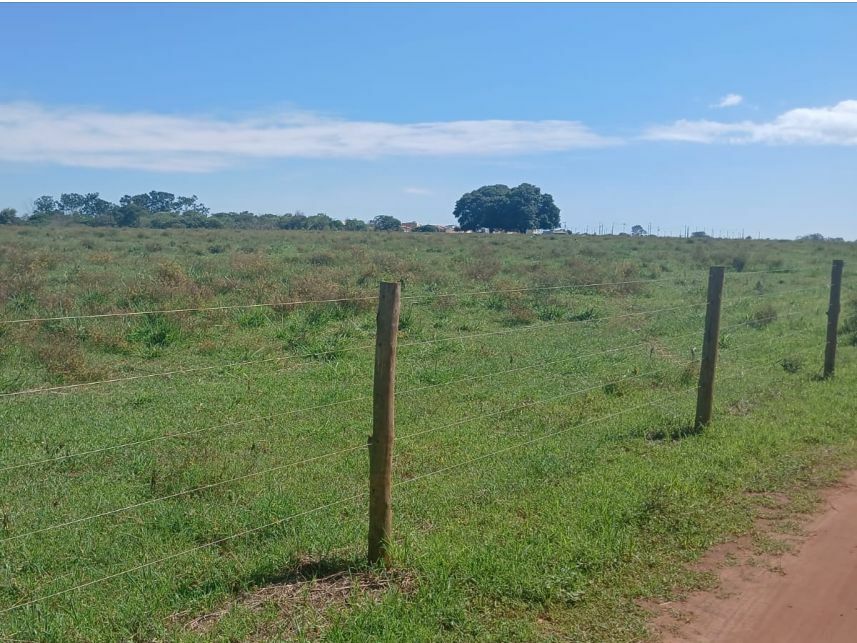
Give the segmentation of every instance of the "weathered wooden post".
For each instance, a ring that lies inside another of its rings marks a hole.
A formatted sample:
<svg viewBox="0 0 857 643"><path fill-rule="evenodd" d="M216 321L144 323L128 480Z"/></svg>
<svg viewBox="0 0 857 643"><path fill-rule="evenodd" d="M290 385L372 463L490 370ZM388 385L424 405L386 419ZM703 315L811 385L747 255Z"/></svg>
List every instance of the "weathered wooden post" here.
<svg viewBox="0 0 857 643"><path fill-rule="evenodd" d="M837 345L837 338L840 310L841 284L844 264L843 260L833 260L832 265L829 300L827 331L823 376L827 378L834 376Z"/></svg>
<svg viewBox="0 0 857 643"><path fill-rule="evenodd" d="M373 402L373 432L370 440L368 560L371 565L381 561L387 566L391 563L388 549L392 527L392 508L391 485L392 455L395 431L395 378L398 328L400 309L400 283L381 282L379 293L375 355Z"/></svg>
<svg viewBox="0 0 857 643"><path fill-rule="evenodd" d="M709 271L706 316L700 370L696 414L694 425L696 429L701 429L710 422L713 408L715 373L718 350L722 297L725 269L721 266L712 266Z"/></svg>

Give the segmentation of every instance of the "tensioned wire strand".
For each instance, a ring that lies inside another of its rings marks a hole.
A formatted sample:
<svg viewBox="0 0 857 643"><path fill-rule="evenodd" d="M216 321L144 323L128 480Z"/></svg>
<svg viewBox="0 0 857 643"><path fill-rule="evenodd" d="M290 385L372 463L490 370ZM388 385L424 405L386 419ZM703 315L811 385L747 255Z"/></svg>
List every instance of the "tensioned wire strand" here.
<svg viewBox="0 0 857 643"><path fill-rule="evenodd" d="M459 292L435 293L401 296L402 300L434 299L460 297L533 291L589 288L609 286L630 285L653 283L677 282L695 278L701 278L700 274L692 277L676 277L621 281L574 284L568 284L553 286L540 286Z"/></svg>
<svg viewBox="0 0 857 643"><path fill-rule="evenodd" d="M299 408L280 413L250 418L182 432L175 432L143 439L55 457L0 467L0 472L32 466L57 462L76 457L92 455L108 451L131 447L156 441L191 435L245 424L258 421L270 420L307 411L323 409L354 402L372 399L368 394L326 404ZM543 362L497 372L474 376L470 376L443 383L418 387L401 391L397 391L397 395L401 396L432 388L447 386L471 380L534 368L547 364L600 355L649 345L650 341L588 354L578 354L565 359L552 362ZM683 336L679 335L670 338Z"/></svg>
<svg viewBox="0 0 857 643"><path fill-rule="evenodd" d="M477 457L436 470L425 473L406 480L392 483L394 487L406 484L450 470L462 467L494 456L515 449L555 436L564 434L581 427L595 423L664 401L668 400L677 394L679 395L699 389L700 385L695 385L668 394L614 413L600 416L558 431L542 434L534 438L505 447ZM764 360L752 367L732 376L720 377L721 381L728 381L743 377L746 373L769 367L778 363ZM456 425L447 425L441 428L449 428Z"/></svg>
<svg viewBox="0 0 857 643"><path fill-rule="evenodd" d="M337 353L371 349L375 344L346 348L342 348L326 351L293 356L285 356L239 361L199 367L195 367L150 373L86 382L23 390L4 393L0 393L0 398L24 395L55 392L92 386L152 378L186 374L198 372L226 369L234 367L291 360L314 358ZM296 365L310 365L314 362L301 362Z"/></svg>
<svg viewBox="0 0 857 643"><path fill-rule="evenodd" d="M660 313L697 307L706 306L708 302L699 302L690 304L652 310L648 310L612 316L587 319L580 319L544 324L536 324L503 330L437 338L433 339L399 343L398 348L446 342L464 341L477 338L529 331L555 327L562 327L577 324L588 324Z"/></svg>
<svg viewBox="0 0 857 643"><path fill-rule="evenodd" d="M224 480L200 486L107 511L52 525L20 534L0 539L0 543L17 540L49 531L120 513L159 502L218 487L319 460L367 448L365 443L311 457ZM628 380L666 372L670 367L661 369L623 378L568 392L555 396L507 408L500 411L465 419L461 423L483 418L501 415L543 403L566 398L602 388L611 384L618 384ZM446 425L397 438L400 440L440 430L454 425Z"/></svg>
<svg viewBox="0 0 857 643"><path fill-rule="evenodd" d="M92 520L117 514L152 504L267 474L327 458L352 452L363 448L367 445L361 444L239 476L233 478L188 489L182 491L103 512L59 523L20 534L0 539L0 543L22 539L45 532L78 524ZM468 417L452 423L400 436L397 440L404 440L487 418L500 416L519 410L593 391L612 384L619 384L627 381L664 373L671 370L670 366L605 382L557 395L513 406L491 413ZM804 331L799 330L772 338L768 338L748 344L742 344L741 348L770 342L799 334ZM499 375L524 369L520 368L479 376L479 378L492 375ZM610 351L636 348L648 345L647 342L616 349ZM407 390L411 393L435 386ZM591 353L585 356L594 356L602 354L608 351L597 353ZM456 380L443 385L455 383L463 380ZM522 368L532 368L532 365Z"/></svg>
<svg viewBox="0 0 857 643"><path fill-rule="evenodd" d="M258 421L263 421L287 416L307 411L316 410L333 407L357 401L371 399L364 395L319 405L304 407L266 416L259 416L186 431L171 433L119 444L69 454L65 454L61 456L0 467L0 472L43 464L61 461L72 458L92 455L118 449L126 448L152 442L186 436Z"/></svg>
<svg viewBox="0 0 857 643"><path fill-rule="evenodd" d="M671 367L649 371L592 386L566 393L526 403L498 411L465 418L442 426L407 434L398 440L417 436L457 426L485 418L498 416L510 412L533 406L566 398L573 395L600 389L611 384L620 384L624 382L670 371ZM781 339L802 334L802 329L773 338L766 338L757 342L752 342L748 344L741 344L740 349L766 343L775 339ZM766 361L762 366L768 366Z"/></svg>
<svg viewBox="0 0 857 643"><path fill-rule="evenodd" d="M165 309L155 309L143 311L124 311L75 315L67 315L47 316L6 320L0 319L0 324L8 325L54 321L62 321L167 314L261 308L266 307L278 307L377 300L379 295L368 295L358 297L281 301L263 303ZM674 277L577 284L568 284L553 286L540 286L504 289L441 293L431 293L403 296L403 300L458 297L511 292L522 292L534 290L580 289L596 287L683 281L689 278L701 277L700 274L693 277ZM799 273L786 269L780 270L745 272L731 271L729 274L774 274L783 272Z"/></svg>
<svg viewBox="0 0 857 643"><path fill-rule="evenodd" d="M354 298L335 298L311 300L299 300L264 303L166 309L156 309L144 311L123 311L91 314L48 316L7 320L0 320L0 324L18 324L56 321L60 321L167 314L259 308L264 307L276 307L377 300L379 295L368 295ZM680 281L685 278L671 277L669 278L637 280L583 284L571 284L555 286L541 286L505 289L443 293L404 296L402 299L442 298L534 290L565 289L576 289L593 287L647 283L658 283L670 281Z"/></svg>
<svg viewBox="0 0 857 643"><path fill-rule="evenodd" d="M0 398L5 398L44 393L52 393L106 384L113 384L131 381L226 369L234 367L301 359L308 359L337 353L371 349L375 345L363 345L363 346L343 348L294 356L284 356L241 361L212 365L133 375L94 381L28 389L3 393L0 393ZM578 323L593 323L615 319L665 312L686 308L706 306L708 302L699 302L680 306L626 314L622 315L544 324L537 324L511 329L446 338L442 338L412 342L403 342L400 346L404 347L408 346L474 338L535 330ZM813 287L780 292L774 292L732 299L725 302L727 307L746 300L775 295L779 296L813 290L821 287Z"/></svg>
<svg viewBox="0 0 857 643"><path fill-rule="evenodd" d="M280 307L317 304L377 300L378 295L351 298L337 298L313 300L300 300L251 304L242 304L206 307L195 307L168 309L158 309L143 311L126 311L78 315L71 315L51 316L5 320L0 320L0 324L18 324L57 321L66 321L104 318L186 313L191 312L220 311L240 309L248 309L266 307Z"/></svg>
<svg viewBox="0 0 857 643"><path fill-rule="evenodd" d="M0 394L0 398L60 391L104 384L149 378L223 369L236 366L309 358L349 351L365 350L375 347L374 344L295 356L286 356L244 361L154 373L143 374L110 379L9 392ZM420 341L399 343L399 347L404 347L446 341L464 341L474 338L545 329L583 323L590 323L639 316L695 307L705 306L707 302L701 302L679 306L606 317L531 325L497 331Z"/></svg>
<svg viewBox="0 0 857 643"><path fill-rule="evenodd" d="M59 591L0 609L0 614L25 607L79 590L178 558L185 555L277 526L291 520L362 498L367 495L366 491L301 512L293 514L254 528L248 529L150 561ZM395 482L393 486L398 487L469 465L512 450L527 446L546 439L567 433L581 427L593 424L668 400L675 392L610 414L602 415L561 430L537 436L471 459L428 472L403 481ZM696 386L685 389L681 393L700 388Z"/></svg>
<svg viewBox="0 0 857 643"><path fill-rule="evenodd" d="M299 408L280 413L254 417L192 430L171 433L99 448L33 461L0 467L0 472L32 466L65 460L71 458L92 455L108 451L136 446L157 441L197 434L214 430L247 424L252 422L270 420L306 411L316 410L363 400L372 399L368 394L326 404ZM419 387L415 389L398 392L397 395L406 395L416 391L438 386L439 385L430 385L426 387ZM453 382L443 383L443 385L448 385L474 378L468 377ZM508 369L509 373L521 369ZM591 355L580 355L581 359ZM573 356L568 359L573 359L578 356ZM529 368L535 367L540 364L536 364ZM496 375L501 373L492 373Z"/></svg>
<svg viewBox="0 0 857 643"><path fill-rule="evenodd" d="M180 551L158 559L142 563L134 567L101 577L76 586L24 602L20 602L7 608L0 609L0 614L25 607L59 596L138 571L172 560L196 551L208 548L285 523L291 520L318 512L336 506L362 498L368 492L363 492L355 495L318 506L308 510L289 515L261 526L244 530L228 536Z"/></svg>
<svg viewBox="0 0 857 643"><path fill-rule="evenodd" d="M211 547L277 526L291 520L362 498L369 493L365 491L358 494L341 499L301 512L289 515L279 519L254 528L248 529L150 561L110 574L100 577L72 587L16 604L6 608L0 609L0 614L5 613L73 592L169 561L191 553ZM655 403L661 401L661 397L647 403L626 409L611 415L605 415L556 433L556 435L570 431L574 428L624 414ZM398 483L394 486L400 486L437 473L441 473L456 467L454 465ZM520 446L524 446L538 440L534 439L521 444L499 450L493 453L501 453ZM486 457L488 455L462 463L456 466L462 466ZM546 439L554 434L540 436L540 439Z"/></svg>
<svg viewBox="0 0 857 643"><path fill-rule="evenodd" d="M779 297L792 294L827 289L829 284L815 286L783 291L772 291L750 295L743 296L735 298L723 298L722 305L727 306L749 300L754 300L772 297Z"/></svg>
<svg viewBox="0 0 857 643"><path fill-rule="evenodd" d="M320 405L315 405L264 416L259 416L181 432L176 432L99 448L33 461L0 467L0 472L66 460L71 458L87 456L114 450L131 447L156 441L182 437L230 427L239 426L249 423L280 418L302 412L327 408L358 401L371 399L371 396L365 395ZM749 320L725 327L721 327L721 332L742 326L776 319L777 315L757 320ZM397 392L398 395L405 395L420 389ZM778 316L785 317L801 313L797 311ZM476 378L463 378L451 384ZM440 385L429 385L419 389L439 386ZM640 345L647 345L651 342L644 342ZM509 369L510 372L519 369Z"/></svg>

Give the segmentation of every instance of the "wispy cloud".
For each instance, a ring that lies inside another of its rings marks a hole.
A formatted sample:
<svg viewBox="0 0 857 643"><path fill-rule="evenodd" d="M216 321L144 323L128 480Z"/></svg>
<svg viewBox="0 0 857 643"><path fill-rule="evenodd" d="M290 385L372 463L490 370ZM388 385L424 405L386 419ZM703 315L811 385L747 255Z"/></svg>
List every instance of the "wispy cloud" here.
<svg viewBox="0 0 857 643"><path fill-rule="evenodd" d="M732 107L742 104L744 99L743 96L735 93L731 93L724 96L716 103L711 107L718 108L725 108Z"/></svg>
<svg viewBox="0 0 857 643"><path fill-rule="evenodd" d="M298 112L280 113L267 118L225 119L145 113L119 113L79 108L53 108L27 103L0 103L0 161L57 163L62 165L171 171L209 171L232 165L249 158L374 158L386 156L429 156L527 154L606 146L618 142L593 132L580 122L567 120L468 120L403 124L386 122L340 120Z"/></svg>
<svg viewBox="0 0 857 643"><path fill-rule="evenodd" d="M787 111L768 122L741 121L732 123L709 120L681 120L668 125L649 128L643 135L643 139L703 143L719 143L742 144L759 143L789 145L827 145L848 146L857 145L857 100L846 100L829 107L800 108Z"/></svg>
<svg viewBox="0 0 857 643"><path fill-rule="evenodd" d="M406 187L402 189L404 193L414 195L419 195L423 196L432 194L432 191L430 189L419 187Z"/></svg>

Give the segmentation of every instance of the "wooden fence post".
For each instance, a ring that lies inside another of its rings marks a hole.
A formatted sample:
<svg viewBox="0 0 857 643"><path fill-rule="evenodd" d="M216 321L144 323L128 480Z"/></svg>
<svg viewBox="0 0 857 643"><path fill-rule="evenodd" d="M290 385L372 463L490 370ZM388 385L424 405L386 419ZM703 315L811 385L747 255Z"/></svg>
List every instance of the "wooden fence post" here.
<svg viewBox="0 0 857 643"><path fill-rule="evenodd" d="M841 283L844 264L843 260L834 260L832 264L828 314L827 332L825 352L823 376L827 378L834 376L837 345L837 338L840 310Z"/></svg>
<svg viewBox="0 0 857 643"><path fill-rule="evenodd" d="M700 370L696 414L694 426L697 430L702 428L710 422L713 408L715 373L718 350L722 295L725 269L721 266L712 266L709 273L706 316Z"/></svg>
<svg viewBox="0 0 857 643"><path fill-rule="evenodd" d="M368 560L371 565L381 561L387 566L391 563L388 549L392 527L392 508L391 485L392 455L395 431L395 380L397 341L400 307L400 283L381 282L379 293L375 355L373 401L373 432L370 440Z"/></svg>

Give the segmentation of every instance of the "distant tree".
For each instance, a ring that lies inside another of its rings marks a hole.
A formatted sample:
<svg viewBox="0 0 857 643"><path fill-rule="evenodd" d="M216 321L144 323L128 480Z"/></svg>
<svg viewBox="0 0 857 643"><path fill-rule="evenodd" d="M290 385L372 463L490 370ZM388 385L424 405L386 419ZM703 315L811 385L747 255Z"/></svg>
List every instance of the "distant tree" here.
<svg viewBox="0 0 857 643"><path fill-rule="evenodd" d="M334 219L323 213L319 213L313 216L306 217L306 229L313 230L329 230L337 227L334 223ZM341 226L341 222L336 222Z"/></svg>
<svg viewBox="0 0 857 643"><path fill-rule="evenodd" d="M375 230L390 231L401 231L401 221L393 216L387 215L377 215L370 223Z"/></svg>
<svg viewBox="0 0 857 643"><path fill-rule="evenodd" d="M506 185L499 184L495 185L484 186L465 194L457 201L453 212L462 230L477 230L483 228L497 228L501 222L507 219L506 211L509 207L508 195L510 190Z"/></svg>
<svg viewBox="0 0 857 643"><path fill-rule="evenodd" d="M362 231L367 229L368 225L364 221L357 219L345 219L343 226L343 229L349 231Z"/></svg>
<svg viewBox="0 0 857 643"><path fill-rule="evenodd" d="M0 212L0 225L13 224L18 222L17 211L13 208L3 208Z"/></svg>
<svg viewBox="0 0 857 643"><path fill-rule="evenodd" d="M805 235L798 237L798 240L805 241L824 241L825 239L824 235L817 233L813 233Z"/></svg>
<svg viewBox="0 0 857 643"><path fill-rule="evenodd" d="M150 227L158 229L177 228L186 227L182 222L179 216L175 214L167 212L160 212L151 216L149 223Z"/></svg>
<svg viewBox="0 0 857 643"><path fill-rule="evenodd" d="M175 204L175 195L167 192L152 190L146 196L146 207L149 211L154 213L159 212L179 212Z"/></svg>
<svg viewBox="0 0 857 643"><path fill-rule="evenodd" d="M708 234L704 231L693 231L690 236L694 238L707 238Z"/></svg>
<svg viewBox="0 0 857 643"><path fill-rule="evenodd" d="M538 211L538 218L532 229L554 229L559 227L560 223L560 210L555 204L552 195L545 193L540 195Z"/></svg>
<svg viewBox="0 0 857 643"><path fill-rule="evenodd" d="M80 214L86 202L86 196L76 193L62 193L58 201L58 209L60 209L65 216L74 216Z"/></svg>
<svg viewBox="0 0 857 643"><path fill-rule="evenodd" d="M524 232L529 229L552 229L558 227L560 211L550 194L542 193L540 188L531 184L523 183L512 189L502 184L486 186L465 194L457 201L453 212L462 230L474 230L485 228L492 230L502 230Z"/></svg>
<svg viewBox="0 0 857 643"><path fill-rule="evenodd" d="M110 211L117 206L101 198L98 192L86 194L83 199L83 204L80 210L80 214L87 217L105 217Z"/></svg>
<svg viewBox="0 0 857 643"><path fill-rule="evenodd" d="M644 227L638 224L631 227L631 235L637 237L641 236L645 236L647 233Z"/></svg>
<svg viewBox="0 0 857 643"><path fill-rule="evenodd" d="M196 195L192 195L191 197L180 196L174 199L172 205L173 210L181 213L194 212L204 215L209 215L210 209L200 202Z"/></svg>
<svg viewBox="0 0 857 643"><path fill-rule="evenodd" d="M134 204L143 208L150 213L168 212L182 214L193 212L206 216L210 213L209 208L199 201L195 194L189 197L177 196L172 193L154 190L147 193L123 196L120 200L120 205L127 205Z"/></svg>
<svg viewBox="0 0 857 643"><path fill-rule="evenodd" d="M112 216L115 225L123 227L134 227L138 226L141 218L148 212L140 206L133 203L130 203L125 205L119 206L113 209Z"/></svg>
<svg viewBox="0 0 857 643"><path fill-rule="evenodd" d="M59 203L50 195L45 195L38 198L34 201L32 214L35 216L42 216L55 214L61 211Z"/></svg>
<svg viewBox="0 0 857 643"><path fill-rule="evenodd" d="M439 232L439 228L434 225L427 224L425 225L421 225L414 228L414 232L422 232L426 233Z"/></svg>
<svg viewBox="0 0 857 643"><path fill-rule="evenodd" d="M291 230L306 229L307 225L307 217L297 211L295 214L287 214L283 216L279 224L279 227Z"/></svg>

